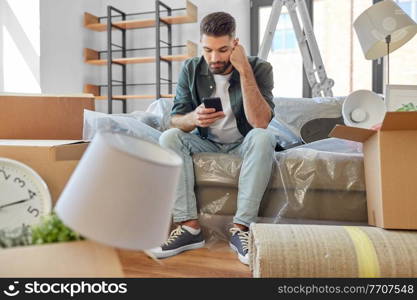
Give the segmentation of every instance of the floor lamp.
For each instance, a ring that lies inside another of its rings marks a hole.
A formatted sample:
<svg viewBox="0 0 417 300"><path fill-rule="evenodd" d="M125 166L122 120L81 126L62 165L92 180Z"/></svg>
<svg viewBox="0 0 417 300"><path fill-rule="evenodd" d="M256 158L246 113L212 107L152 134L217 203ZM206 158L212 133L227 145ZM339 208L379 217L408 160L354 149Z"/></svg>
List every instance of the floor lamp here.
<svg viewBox="0 0 417 300"><path fill-rule="evenodd" d="M389 85L389 54L402 46L412 39L417 32L417 23L410 17L392 0L386 0L377 3L367 9L355 20L353 25L359 40L362 49L366 59L371 60L378 59L388 54L388 72L387 81Z"/></svg>

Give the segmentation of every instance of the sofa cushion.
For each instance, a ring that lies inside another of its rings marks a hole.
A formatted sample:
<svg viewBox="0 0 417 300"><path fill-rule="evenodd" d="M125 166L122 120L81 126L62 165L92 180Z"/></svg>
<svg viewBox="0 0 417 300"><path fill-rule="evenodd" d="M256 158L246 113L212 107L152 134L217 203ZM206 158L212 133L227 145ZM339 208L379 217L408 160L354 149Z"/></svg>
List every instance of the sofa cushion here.
<svg viewBox="0 0 417 300"><path fill-rule="evenodd" d="M158 143L159 137L162 133L160 131L150 126L158 124L158 117L149 113L141 112L134 112L130 114L109 114L87 110L84 111L83 140L92 140L95 134L99 131L108 131L121 133L148 141L154 143Z"/></svg>
<svg viewBox="0 0 417 300"><path fill-rule="evenodd" d="M360 144L337 139L328 139L287 150L276 154L276 159L269 184L262 200L258 216L277 218L289 218L357 222L367 222L367 216L363 164ZM200 153L193 156L196 184L196 192L200 213L232 215L236 212L236 206L238 179L242 161L239 156L214 153Z"/></svg>
<svg viewBox="0 0 417 300"><path fill-rule="evenodd" d="M318 141L276 154L276 159L281 179L277 178L278 182L272 185L275 187L298 190L300 192L310 189L315 189L345 191L364 191L365 189L363 160L362 147L360 143L346 141L332 138Z"/></svg>
<svg viewBox="0 0 417 300"><path fill-rule="evenodd" d="M270 123L267 129L273 134L275 135L277 143L284 149L288 149L294 147L303 143L299 135L293 132L279 117L274 117ZM148 123L147 124L161 131L165 131L166 129L170 128L170 115L173 105L173 99L169 98L160 98L150 104L145 112L157 116L160 120L160 125L158 128ZM276 101L277 97L273 100Z"/></svg>
<svg viewBox="0 0 417 300"><path fill-rule="evenodd" d="M275 109L274 109L276 118L285 123L292 132L301 137L300 132L301 129L304 124L311 120L319 118L336 118L341 116L341 110L345 97L326 97L304 98L294 98L276 97L274 99Z"/></svg>
<svg viewBox="0 0 417 300"><path fill-rule="evenodd" d="M347 148L351 142L335 139L329 139L302 146L296 147L282 152L276 153L276 158L269 188L278 189L315 189L348 191L364 191L365 187L364 183L363 154L358 152L347 153L336 152L336 149L320 150L322 143L329 145L336 143L345 144ZM242 161L239 156L226 154L214 153L197 153L193 157L196 183L199 185L237 187L239 174ZM352 143L350 147L359 147L358 143Z"/></svg>
<svg viewBox="0 0 417 300"><path fill-rule="evenodd" d="M170 114L172 110L173 106L173 99L171 98L160 98L151 103L147 109L146 112L151 114L156 115L160 118L160 125L158 129L158 130L163 131L164 131L169 128L170 128L170 119L171 115Z"/></svg>
<svg viewBox="0 0 417 300"><path fill-rule="evenodd" d="M305 123L313 119L320 118L335 118L341 116L341 110L343 102L346 97L326 97L304 98L295 98L275 97L273 100L275 106L274 110L275 114L274 120L276 120L271 129L279 130L283 131L282 141L283 143L296 144L294 139L300 138L300 130ZM156 115L161 119L161 123L160 130L163 131L169 128L170 113L173 106L173 99L169 98L161 98L151 103L147 109L146 112Z"/></svg>

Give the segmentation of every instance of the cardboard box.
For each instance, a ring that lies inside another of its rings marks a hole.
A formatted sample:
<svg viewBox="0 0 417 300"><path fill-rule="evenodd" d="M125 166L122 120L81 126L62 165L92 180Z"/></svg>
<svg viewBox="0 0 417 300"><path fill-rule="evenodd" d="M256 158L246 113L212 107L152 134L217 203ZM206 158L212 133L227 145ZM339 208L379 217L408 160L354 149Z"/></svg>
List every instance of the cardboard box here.
<svg viewBox="0 0 417 300"><path fill-rule="evenodd" d="M89 277L122 277L124 276L118 255L115 249L107 246L90 241L75 241L73 242L57 243L34 246L20 247L4 249L0 250L0 277L9 277L13 278L20 277Z"/></svg>
<svg viewBox="0 0 417 300"><path fill-rule="evenodd" d="M53 204L55 204L72 173L89 144L85 142L77 140L0 140L0 157L5 157L19 161L27 165L36 171L41 176L48 186L52 199Z"/></svg>
<svg viewBox="0 0 417 300"><path fill-rule="evenodd" d="M330 134L330 136L364 143L363 145L368 214L368 220L369 224L384 228L395 229L417 229L417 116L417 112L388 112L379 131L337 125Z"/></svg>
<svg viewBox="0 0 417 300"><path fill-rule="evenodd" d="M95 103L93 95L89 94L76 95L72 96L43 95L2 94L0 97L0 139L82 139L83 121L83 113L84 109L95 110Z"/></svg>

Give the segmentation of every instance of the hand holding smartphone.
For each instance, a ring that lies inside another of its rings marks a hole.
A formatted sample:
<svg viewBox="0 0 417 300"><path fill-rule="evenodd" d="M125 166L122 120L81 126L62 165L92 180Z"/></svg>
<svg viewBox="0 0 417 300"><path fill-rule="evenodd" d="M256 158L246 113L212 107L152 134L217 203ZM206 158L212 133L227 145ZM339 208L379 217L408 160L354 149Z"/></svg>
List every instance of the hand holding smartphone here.
<svg viewBox="0 0 417 300"><path fill-rule="evenodd" d="M207 97L209 98L204 98L202 99L204 104L205 108L215 108L216 112L221 111L223 111L222 102L221 104L221 99L218 97Z"/></svg>
<svg viewBox="0 0 417 300"><path fill-rule="evenodd" d="M225 116L221 102L221 99L218 97L208 97L202 99L202 104L196 108L194 115L194 125L201 127L208 127L215 122L220 119L224 118ZM214 108L215 110L213 113L210 109Z"/></svg>

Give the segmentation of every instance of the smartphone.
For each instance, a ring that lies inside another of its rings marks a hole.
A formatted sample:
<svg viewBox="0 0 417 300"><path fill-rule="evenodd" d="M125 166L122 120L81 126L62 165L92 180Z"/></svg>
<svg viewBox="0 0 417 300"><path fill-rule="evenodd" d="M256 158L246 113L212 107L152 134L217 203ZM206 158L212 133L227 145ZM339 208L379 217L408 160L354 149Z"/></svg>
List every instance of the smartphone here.
<svg viewBox="0 0 417 300"><path fill-rule="evenodd" d="M222 102L221 104L221 99L218 97L211 97L207 98L202 98L205 108L215 108L217 113L218 110L219 111L223 111Z"/></svg>

